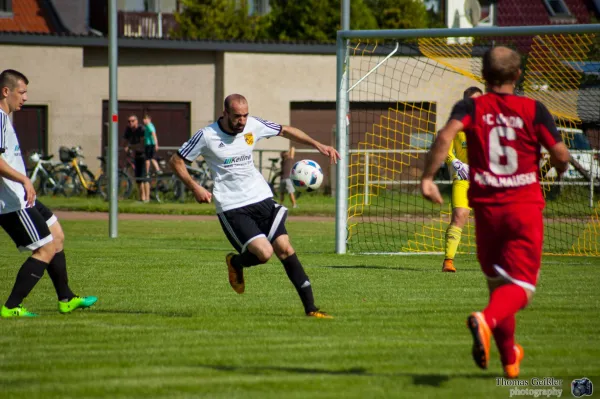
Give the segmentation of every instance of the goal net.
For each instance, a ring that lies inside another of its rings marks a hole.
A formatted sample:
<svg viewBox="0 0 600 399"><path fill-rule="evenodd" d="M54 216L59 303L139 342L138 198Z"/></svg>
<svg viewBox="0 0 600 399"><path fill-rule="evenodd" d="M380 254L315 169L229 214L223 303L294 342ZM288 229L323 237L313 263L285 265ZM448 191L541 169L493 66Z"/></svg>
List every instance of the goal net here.
<svg viewBox="0 0 600 399"><path fill-rule="evenodd" d="M461 99L464 90L472 86L484 89L481 73L481 56L491 46L504 45L517 49L523 57L524 73L516 92L543 102L553 115L565 142L571 148L573 159L569 170L560 180L549 163L547 154L542 155L540 179L546 201L544 254L598 255L600 248L600 223L598 219L600 183L600 168L598 159L600 114L600 66L599 39L592 33L569 34L565 32L522 36L506 36L500 28L496 37L385 38L354 37L338 43L338 53L343 47L346 59L347 84L339 86L345 91L347 108L347 175L340 173L347 183L346 209L344 238L347 251L362 253L443 253L445 232L451 217L451 165L444 165L436 178L445 200L444 206L434 205L422 199L419 190L419 180L424 167L426 154L438 130L444 125L455 102ZM472 217L463 230L459 253L475 253L474 225ZM338 54L338 62L345 59Z"/></svg>

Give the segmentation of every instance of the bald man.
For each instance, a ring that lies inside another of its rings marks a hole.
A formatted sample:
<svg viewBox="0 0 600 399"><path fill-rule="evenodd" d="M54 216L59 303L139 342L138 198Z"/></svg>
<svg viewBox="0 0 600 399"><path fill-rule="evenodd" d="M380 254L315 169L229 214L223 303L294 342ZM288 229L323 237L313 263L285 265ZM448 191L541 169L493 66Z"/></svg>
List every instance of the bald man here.
<svg viewBox="0 0 600 399"><path fill-rule="evenodd" d="M239 295L245 291L244 269L265 263L275 254L281 262L289 279L297 291L307 316L317 318L332 318L329 314L318 309L314 302L312 285L290 242L285 226L287 209L274 201L272 191L262 175L254 166L253 148L259 140L279 135L294 141L312 146L322 154L328 156L333 164L340 157L336 150L313 139L300 129L282 125L249 115L249 105L245 97L239 94L233 94L225 97L223 116L212 124L198 131L170 160L172 169L193 193L198 202L210 202L214 196L217 213L224 233L238 253L229 253L226 257L230 285ZM192 162L202 154L211 170L214 181L213 193L208 192L191 178L185 166L185 161Z"/></svg>
<svg viewBox="0 0 600 399"><path fill-rule="evenodd" d="M489 304L483 311L471 313L466 321L473 338L472 356L477 366L484 369L488 367L491 336L496 340L506 378L518 378L524 348L515 343L515 314L527 305L534 293L540 269L543 237L543 223L542 212L545 204L538 178L541 145L551 154L551 162L559 174L567 170L570 155L558 132L552 116L543 104L535 100L514 95L514 88L521 74L521 60L519 54L507 47L497 47L484 54L482 73L489 91L485 95L460 101L454 106L448 122L439 134L432 146L421 182L423 196L435 203L443 202L433 178L447 154L450 144L458 132L464 131L467 139L470 188L468 194L469 205L474 209L478 260L487 281L490 294Z"/></svg>

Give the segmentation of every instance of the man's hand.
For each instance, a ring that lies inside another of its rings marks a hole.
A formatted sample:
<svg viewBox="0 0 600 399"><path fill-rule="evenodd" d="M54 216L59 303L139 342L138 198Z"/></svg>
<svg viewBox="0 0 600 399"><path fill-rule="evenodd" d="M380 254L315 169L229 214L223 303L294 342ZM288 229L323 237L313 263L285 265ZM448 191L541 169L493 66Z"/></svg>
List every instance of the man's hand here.
<svg viewBox="0 0 600 399"><path fill-rule="evenodd" d="M469 173L470 169L468 165L469 164L464 163L457 159L453 159L451 163L457 173L459 180L469 180Z"/></svg>
<svg viewBox="0 0 600 399"><path fill-rule="evenodd" d="M443 204L443 200L437 186L433 181L434 180L427 178L421 179L421 191L424 197L425 198L430 201L437 204Z"/></svg>
<svg viewBox="0 0 600 399"><path fill-rule="evenodd" d="M212 194L207 190L203 187L197 185L197 187L194 187L193 192L195 198L198 203L210 203L212 198Z"/></svg>
<svg viewBox="0 0 600 399"><path fill-rule="evenodd" d="M329 157L330 158L330 162L331 164L336 163L337 165L337 160L341 159L340 155L335 148L319 143L318 142L315 146L318 151L322 154Z"/></svg>
<svg viewBox="0 0 600 399"><path fill-rule="evenodd" d="M26 177L23 183L23 186L25 190L25 198L27 206L28 207L32 207L34 204L36 197L36 193L33 185L30 179Z"/></svg>

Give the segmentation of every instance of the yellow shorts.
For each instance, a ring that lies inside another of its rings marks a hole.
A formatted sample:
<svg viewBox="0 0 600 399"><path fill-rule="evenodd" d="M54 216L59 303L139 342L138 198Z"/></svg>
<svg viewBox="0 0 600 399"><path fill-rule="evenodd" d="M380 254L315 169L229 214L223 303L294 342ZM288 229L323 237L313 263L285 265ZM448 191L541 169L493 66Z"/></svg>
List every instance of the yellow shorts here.
<svg viewBox="0 0 600 399"><path fill-rule="evenodd" d="M469 182L464 180L454 180L452 183L452 208L462 208L471 209L469 206L467 194L469 186Z"/></svg>

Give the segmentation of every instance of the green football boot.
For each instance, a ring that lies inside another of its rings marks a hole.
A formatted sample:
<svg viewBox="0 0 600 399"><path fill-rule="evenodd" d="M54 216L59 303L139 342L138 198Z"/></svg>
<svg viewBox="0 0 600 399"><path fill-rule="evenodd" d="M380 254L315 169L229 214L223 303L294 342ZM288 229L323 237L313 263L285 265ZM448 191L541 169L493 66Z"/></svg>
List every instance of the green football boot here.
<svg viewBox="0 0 600 399"><path fill-rule="evenodd" d="M85 309L90 307L95 304L98 298L94 296L83 297L76 296L67 302L58 301L58 309L60 313L65 314L70 313L75 310L79 308Z"/></svg>
<svg viewBox="0 0 600 399"><path fill-rule="evenodd" d="M33 313L28 311L23 305L19 305L19 306L10 309L3 305L0 311L0 316L4 318L19 317L38 317L38 314Z"/></svg>

